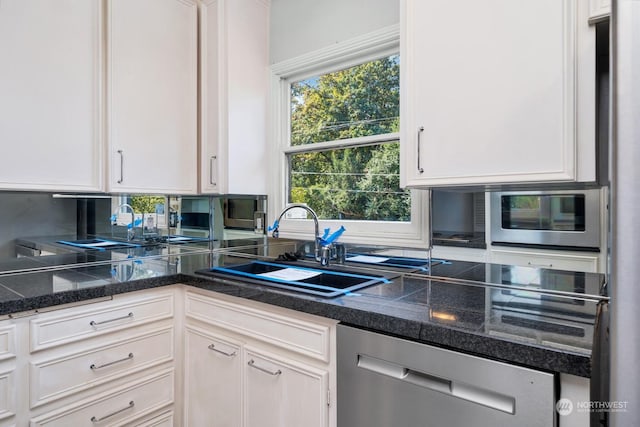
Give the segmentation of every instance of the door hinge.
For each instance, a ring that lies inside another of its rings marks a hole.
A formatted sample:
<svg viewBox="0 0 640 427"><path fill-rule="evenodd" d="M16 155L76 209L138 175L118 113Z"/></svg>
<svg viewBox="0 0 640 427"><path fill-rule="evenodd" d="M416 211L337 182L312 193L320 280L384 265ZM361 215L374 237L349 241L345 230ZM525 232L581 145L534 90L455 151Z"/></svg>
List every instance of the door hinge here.
<svg viewBox="0 0 640 427"><path fill-rule="evenodd" d="M330 407L331 405L331 396L329 388L327 391L327 406Z"/></svg>

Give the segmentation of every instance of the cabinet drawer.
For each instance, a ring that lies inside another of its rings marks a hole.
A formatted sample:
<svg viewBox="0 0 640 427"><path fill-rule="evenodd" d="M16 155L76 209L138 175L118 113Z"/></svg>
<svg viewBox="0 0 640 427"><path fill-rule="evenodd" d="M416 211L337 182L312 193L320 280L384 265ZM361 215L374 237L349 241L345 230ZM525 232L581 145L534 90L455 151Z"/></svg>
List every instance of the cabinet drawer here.
<svg viewBox="0 0 640 427"><path fill-rule="evenodd" d="M495 264L503 264L524 266L562 270L590 272L598 272L598 255L573 255L555 254L536 252L524 252L491 250L491 262Z"/></svg>
<svg viewBox="0 0 640 427"><path fill-rule="evenodd" d="M187 293L186 302L186 313L188 317L212 324L263 341L325 362L329 361L330 341L330 328L327 326L263 311L255 308L243 306L192 293Z"/></svg>
<svg viewBox="0 0 640 427"><path fill-rule="evenodd" d="M170 327L121 341L122 340L85 351L39 362L30 362L30 403L32 408L109 381L172 360L174 356L174 348L173 329Z"/></svg>
<svg viewBox="0 0 640 427"><path fill-rule="evenodd" d="M142 420L136 420L131 423L126 424L126 427L174 427L174 411L170 411L163 414L146 419Z"/></svg>
<svg viewBox="0 0 640 427"><path fill-rule="evenodd" d="M83 401L76 405L48 413L31 420L30 427L42 426L79 427L83 426L92 427L99 425L120 426L127 425L135 420L139 419L173 403L174 397L174 373L171 369L158 375L145 378L138 382L124 386L113 392Z"/></svg>
<svg viewBox="0 0 640 427"><path fill-rule="evenodd" d="M16 356L16 334L14 325L10 325L6 326L0 326L0 361L7 359L12 358Z"/></svg>
<svg viewBox="0 0 640 427"><path fill-rule="evenodd" d="M120 330L163 319L173 317L173 311L174 303L173 294L167 294L148 298L141 298L137 297L135 301L99 303L89 306L84 310L73 308L56 313L45 314L30 322L31 337L30 348L33 352Z"/></svg>
<svg viewBox="0 0 640 427"><path fill-rule="evenodd" d="M15 395L16 386L15 381L15 371L11 370L6 371L1 364L0 366L0 421L5 420L15 415L16 408Z"/></svg>

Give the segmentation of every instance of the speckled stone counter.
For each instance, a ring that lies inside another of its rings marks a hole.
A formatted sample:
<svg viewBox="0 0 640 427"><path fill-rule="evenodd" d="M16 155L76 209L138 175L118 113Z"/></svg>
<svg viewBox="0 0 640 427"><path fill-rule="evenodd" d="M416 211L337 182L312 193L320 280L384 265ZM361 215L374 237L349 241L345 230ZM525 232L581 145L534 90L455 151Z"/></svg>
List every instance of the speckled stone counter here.
<svg viewBox="0 0 640 427"><path fill-rule="evenodd" d="M194 271L216 265L224 265L250 261L250 256L261 255L262 249L249 250L239 258L231 253L197 253L188 255L127 260L24 273L0 274L0 315L4 317L49 307L178 283L326 317L358 327L533 368L587 377L591 376L591 354L598 299L601 276L569 273L552 275L555 286L543 293L547 284L546 273L531 269L460 262L448 263L433 267L433 276L422 273L395 271L391 282L369 287L350 294L329 299L227 279L201 276ZM512 279L526 274L531 289L524 288ZM488 279L495 285L480 284ZM581 298L575 296L582 293L588 296Z"/></svg>

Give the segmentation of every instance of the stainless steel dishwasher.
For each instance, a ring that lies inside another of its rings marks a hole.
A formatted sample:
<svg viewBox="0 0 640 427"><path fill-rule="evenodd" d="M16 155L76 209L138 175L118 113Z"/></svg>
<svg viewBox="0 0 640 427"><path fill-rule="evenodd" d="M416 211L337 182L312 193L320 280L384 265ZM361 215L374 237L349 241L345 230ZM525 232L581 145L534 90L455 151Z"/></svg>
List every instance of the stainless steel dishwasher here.
<svg viewBox="0 0 640 427"><path fill-rule="evenodd" d="M516 426L520 427L555 426L557 422L555 407L556 400L554 375L547 373L460 353L338 324L337 333L337 395L338 427L411 427Z"/></svg>

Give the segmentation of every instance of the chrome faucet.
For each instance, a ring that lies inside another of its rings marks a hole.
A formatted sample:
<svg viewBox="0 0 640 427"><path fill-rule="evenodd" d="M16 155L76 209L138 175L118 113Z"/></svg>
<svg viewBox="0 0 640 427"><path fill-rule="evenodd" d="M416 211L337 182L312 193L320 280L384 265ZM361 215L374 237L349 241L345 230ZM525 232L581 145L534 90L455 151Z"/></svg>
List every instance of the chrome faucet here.
<svg viewBox="0 0 640 427"><path fill-rule="evenodd" d="M135 226L134 228L135 220L135 212L131 205L126 203L122 203L124 204L119 205L113 215L116 216L116 222L118 213L123 207L128 209L130 211L131 215L131 221L130 226L131 227L127 226L127 241L130 241L134 239L135 235Z"/></svg>
<svg viewBox="0 0 640 427"><path fill-rule="evenodd" d="M280 214L278 218L275 222L272 231L272 235L275 239L279 237L279 225L280 221L286 212L295 208L301 208L306 210L312 217L314 221L314 252L315 260L324 266L329 265L330 253L330 245L321 245L321 238L319 232L319 224L318 217L314 210L303 204L291 204L284 209Z"/></svg>

